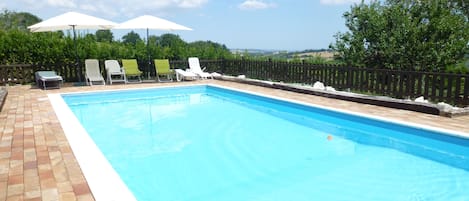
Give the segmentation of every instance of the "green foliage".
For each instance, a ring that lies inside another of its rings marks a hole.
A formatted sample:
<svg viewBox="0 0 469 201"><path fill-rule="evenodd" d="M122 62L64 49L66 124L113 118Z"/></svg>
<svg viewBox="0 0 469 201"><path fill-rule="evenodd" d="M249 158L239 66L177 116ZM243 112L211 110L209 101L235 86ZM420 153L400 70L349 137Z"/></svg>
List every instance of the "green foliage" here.
<svg viewBox="0 0 469 201"><path fill-rule="evenodd" d="M96 37L92 34L88 34L76 41L77 45L78 55L79 58L97 58L98 53L97 48Z"/></svg>
<svg viewBox="0 0 469 201"><path fill-rule="evenodd" d="M70 38L68 41L60 38L61 34L53 33L36 33L32 34L27 32L16 30L4 31L0 30L0 54L1 62L5 64L22 63L50 63L67 60L67 58L75 58L69 55L74 52L69 50L73 48L73 43Z"/></svg>
<svg viewBox="0 0 469 201"><path fill-rule="evenodd" d="M113 34L108 30L100 30L93 34L78 35L74 41L69 30L63 30L69 33L65 35L63 31L52 32L34 33L27 31L27 27L40 21L40 19L28 13L17 13L6 11L0 15L0 57L0 64L55 63L74 62L77 58L83 60L87 58L106 59L111 59L134 58L143 61L150 59L163 58L167 58L173 60L183 60L190 56L194 56L204 59L229 58L231 55L230 51L223 45L209 41L200 41L188 44L177 35L171 34L165 34L159 37L155 36L150 36L148 45L142 40L138 34L132 31L122 37L123 41L113 41Z"/></svg>
<svg viewBox="0 0 469 201"><path fill-rule="evenodd" d="M164 34L157 38L156 45L165 48L169 48L168 54L166 55L168 59L180 60L181 59L187 58L187 50L188 44L184 41L177 35L173 34Z"/></svg>
<svg viewBox="0 0 469 201"><path fill-rule="evenodd" d="M142 40L138 34L136 32L132 31L122 37L123 43L135 45L139 42L143 41Z"/></svg>
<svg viewBox="0 0 469 201"><path fill-rule="evenodd" d="M64 36L62 32L54 32L32 33L16 30L0 30L0 64L7 64L30 63L55 63L75 61L77 52L79 59L83 60L86 58L109 59L134 58L141 60L145 60L159 58L167 58L173 60L183 60L190 56L194 56L205 59L229 58L231 55L230 51L223 45L212 42L198 42L188 44L179 38L178 40L170 42L164 41L165 47L156 42L158 37L154 36L149 37L149 45L147 46L143 40L137 40L135 44L115 41L109 42L97 42L97 36L92 34L88 34L84 36L78 36L75 43L71 36Z"/></svg>
<svg viewBox="0 0 469 201"><path fill-rule="evenodd" d="M63 32L53 32L33 33L16 30L10 30L8 31L0 30L0 64L52 63L71 62L76 61L76 53L78 53L78 58L83 61L85 58L110 59L135 58L139 60L145 60L159 58L167 58L172 60L185 59L190 56L196 56L202 59L230 58L231 52L223 45L212 42L198 42L188 44L178 37L173 41L165 41L166 46L159 45L155 36L149 37L149 43L148 47L143 40L137 40L135 44L120 42L98 42L96 36L92 34L88 34L84 36L78 36L75 42L72 37L63 35Z"/></svg>
<svg viewBox="0 0 469 201"><path fill-rule="evenodd" d="M454 0L425 1L411 0L388 0L381 4L379 0L366 4L362 3L352 7L350 11L344 14L349 32L336 34L336 43L330 47L337 52L337 59L352 65L364 65L369 67L382 68L415 70L436 71L445 71L449 66L453 66L464 61L464 54L468 52L469 32L469 25L466 10L462 7L467 5L464 1Z"/></svg>
<svg viewBox="0 0 469 201"><path fill-rule="evenodd" d="M192 55L209 59L229 58L232 55L229 49L224 45L219 44L211 41L198 41L190 43L189 44L189 51L190 57Z"/></svg>
<svg viewBox="0 0 469 201"><path fill-rule="evenodd" d="M113 40L113 33L109 30L97 30L95 34L96 36L96 40L99 42L112 42Z"/></svg>
<svg viewBox="0 0 469 201"><path fill-rule="evenodd" d="M41 19L29 13L23 12L19 12L19 13L6 10L4 10L3 13L0 13L0 30L9 30L14 29L19 30L26 31L28 26L37 23L41 21Z"/></svg>
<svg viewBox="0 0 469 201"><path fill-rule="evenodd" d="M149 36L149 45L148 50L152 58L167 58L173 60L183 60L189 57L194 56L205 59L229 58L233 56L227 47L223 45L210 41L199 41L188 43L181 39L178 35L170 34L164 34L159 37L153 36Z"/></svg>

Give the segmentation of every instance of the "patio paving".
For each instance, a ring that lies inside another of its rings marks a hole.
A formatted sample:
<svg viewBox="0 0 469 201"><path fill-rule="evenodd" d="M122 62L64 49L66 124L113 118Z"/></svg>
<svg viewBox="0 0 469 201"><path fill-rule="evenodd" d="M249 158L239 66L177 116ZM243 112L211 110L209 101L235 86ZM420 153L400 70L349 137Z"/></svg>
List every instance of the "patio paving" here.
<svg viewBox="0 0 469 201"><path fill-rule="evenodd" d="M30 86L8 86L8 95L4 107L0 114L0 200L41 200L45 201L62 200L94 200L91 192L57 118L47 97L48 93L55 93L132 88L138 88L173 85L187 85L209 83L291 99L324 106L393 119L463 132L469 137L469 116L450 118L408 111L344 101L268 88L224 81L210 80L174 83L149 83L139 84L95 86L91 87L87 86L80 87L66 86L60 89L48 90L35 89Z"/></svg>

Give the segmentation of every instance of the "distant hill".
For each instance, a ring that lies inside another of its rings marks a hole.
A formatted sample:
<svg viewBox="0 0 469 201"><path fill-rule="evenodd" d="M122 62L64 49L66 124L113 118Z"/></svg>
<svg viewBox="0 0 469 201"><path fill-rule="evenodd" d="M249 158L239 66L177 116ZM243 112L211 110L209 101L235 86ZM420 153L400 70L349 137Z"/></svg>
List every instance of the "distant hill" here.
<svg viewBox="0 0 469 201"><path fill-rule="evenodd" d="M326 49L322 49L314 50L314 49L299 51L274 50L252 49L231 49L230 51L234 54L242 56L246 56L264 58L268 58L291 59L301 59L314 58L318 57L327 60L333 60L334 51Z"/></svg>
<svg viewBox="0 0 469 201"><path fill-rule="evenodd" d="M288 52L289 51L281 50L272 50L254 49L230 49L230 51L234 54L243 54L245 53L259 55L274 55L276 54Z"/></svg>
<svg viewBox="0 0 469 201"><path fill-rule="evenodd" d="M333 60L334 56L334 52L329 50L324 50L326 51L320 51L308 52L295 54L296 57L302 58L315 57L319 57L328 60Z"/></svg>

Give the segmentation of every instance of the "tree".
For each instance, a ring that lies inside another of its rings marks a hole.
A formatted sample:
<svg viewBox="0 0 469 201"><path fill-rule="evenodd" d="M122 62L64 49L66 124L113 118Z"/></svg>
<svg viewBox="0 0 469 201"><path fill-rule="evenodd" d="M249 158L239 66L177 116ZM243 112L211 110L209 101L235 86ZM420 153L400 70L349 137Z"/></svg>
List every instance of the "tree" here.
<svg viewBox="0 0 469 201"><path fill-rule="evenodd" d="M189 54L192 55L206 59L210 59L227 58L231 56L232 55L229 49L224 45L219 44L211 41L194 41L196 42L189 43L189 47L190 51Z"/></svg>
<svg viewBox="0 0 469 201"><path fill-rule="evenodd" d="M170 52L168 56L169 59L177 59L175 60L183 59L187 57L187 43L178 36L180 35L170 34L162 34L157 40L157 45L161 46L162 47L166 47L170 49Z"/></svg>
<svg viewBox="0 0 469 201"><path fill-rule="evenodd" d="M363 3L353 6L350 11L344 14L349 32L336 34L336 43L330 47L337 52L336 58L348 64L355 65L364 65L368 67L415 70L444 71L447 67L464 61L464 55L469 49L469 25L466 11L458 0L421 1L417 0L388 0L381 4L379 0L367 4Z"/></svg>
<svg viewBox="0 0 469 201"><path fill-rule="evenodd" d="M123 43L130 44L131 44L135 46L138 42L143 42L139 35L133 31L130 32L122 37Z"/></svg>
<svg viewBox="0 0 469 201"><path fill-rule="evenodd" d="M13 30L11 29L26 31L28 26L35 24L41 21L41 19L36 16L26 12L19 12L19 13L6 10L4 10L3 13L0 13L0 29L3 30Z"/></svg>
<svg viewBox="0 0 469 201"><path fill-rule="evenodd" d="M66 64L75 62L77 52L80 59L88 58L105 59L128 58L135 58L144 63L147 59L166 58L173 60L185 60L189 56L196 56L202 59L207 59L226 58L231 55L230 51L223 45L209 41L200 41L188 44L177 35L171 34L165 34L159 37L155 36L148 37L149 45L147 46L137 33L133 31L122 37L122 41L113 41L112 33L108 30L98 31L94 34L90 33L86 33L78 36L74 41L70 30L62 31L31 33L27 31L27 27L40 21L40 19L28 13L16 13L8 11L2 11L0 14L0 64L25 64L38 63L45 64L62 63Z"/></svg>
<svg viewBox="0 0 469 201"><path fill-rule="evenodd" d="M109 30L97 30L96 33L95 32L97 42L112 42L113 40L113 33Z"/></svg>

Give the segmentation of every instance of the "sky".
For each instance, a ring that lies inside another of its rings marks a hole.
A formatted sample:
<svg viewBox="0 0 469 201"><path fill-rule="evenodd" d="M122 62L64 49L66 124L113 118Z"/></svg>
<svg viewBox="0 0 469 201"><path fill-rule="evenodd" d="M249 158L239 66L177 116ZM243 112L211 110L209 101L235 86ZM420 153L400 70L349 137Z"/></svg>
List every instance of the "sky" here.
<svg viewBox="0 0 469 201"><path fill-rule="evenodd" d="M211 41L226 45L229 49L257 49L298 51L308 49L318 49L327 48L335 41L334 34L347 31L343 14L350 10L351 6L361 0L0 0L0 9L18 12L28 12L44 20L69 11L79 12L119 23L143 15L151 15L169 20L193 29L193 31L178 31L166 32L158 30L150 30L150 35L159 35L167 33L178 34L185 42L201 41ZM112 29L115 39L119 39L131 30L120 31ZM142 38L146 37L146 30L135 30ZM95 29L86 31L94 33Z"/></svg>

